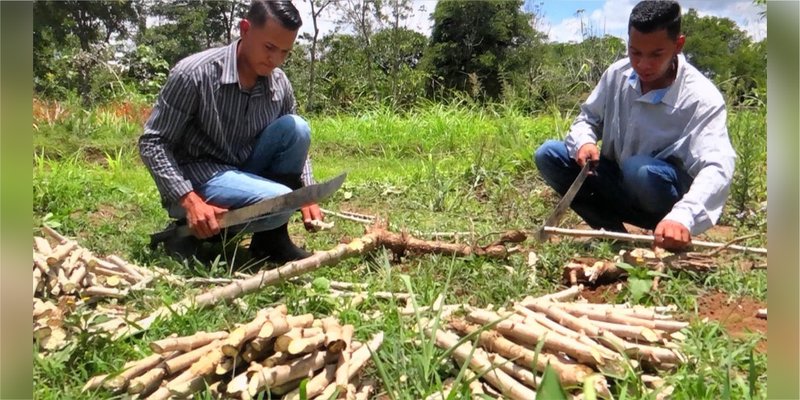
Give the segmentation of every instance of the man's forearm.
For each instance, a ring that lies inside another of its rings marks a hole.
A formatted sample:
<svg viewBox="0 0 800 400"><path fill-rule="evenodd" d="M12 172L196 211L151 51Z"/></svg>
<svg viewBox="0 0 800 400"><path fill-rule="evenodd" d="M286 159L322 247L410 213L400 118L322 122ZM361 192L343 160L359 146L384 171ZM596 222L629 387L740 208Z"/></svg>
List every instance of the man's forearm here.
<svg viewBox="0 0 800 400"><path fill-rule="evenodd" d="M185 195L193 190L191 182L184 177L172 153L164 144L160 143L157 135L149 134L143 134L139 141L140 156L143 162L151 174L162 197L168 202L176 202Z"/></svg>

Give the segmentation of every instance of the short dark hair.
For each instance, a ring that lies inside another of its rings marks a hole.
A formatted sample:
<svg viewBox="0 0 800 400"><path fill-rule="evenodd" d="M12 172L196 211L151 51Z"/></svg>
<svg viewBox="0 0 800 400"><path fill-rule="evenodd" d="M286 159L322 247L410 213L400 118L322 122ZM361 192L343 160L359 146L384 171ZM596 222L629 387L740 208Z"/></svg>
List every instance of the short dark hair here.
<svg viewBox="0 0 800 400"><path fill-rule="evenodd" d="M676 1L668 0L645 0L638 3L633 9L629 19L628 30L634 28L638 31L644 33L649 33L666 28L669 37L674 40L678 39L681 29L681 10L680 6Z"/></svg>
<svg viewBox="0 0 800 400"><path fill-rule="evenodd" d="M280 23L285 28L294 31L299 30L302 25L302 20L298 11L291 1L283 0L253 0L246 15L246 19L256 26L260 27L264 25L269 17L270 18Z"/></svg>

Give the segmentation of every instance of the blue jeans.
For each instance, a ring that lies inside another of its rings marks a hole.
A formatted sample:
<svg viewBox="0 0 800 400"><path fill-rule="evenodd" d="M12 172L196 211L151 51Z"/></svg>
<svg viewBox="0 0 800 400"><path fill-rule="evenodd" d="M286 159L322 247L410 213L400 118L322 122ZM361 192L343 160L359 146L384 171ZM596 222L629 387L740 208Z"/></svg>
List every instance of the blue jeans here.
<svg viewBox="0 0 800 400"><path fill-rule="evenodd" d="M283 184L264 178L265 176L288 175L301 176L310 144L310 127L304 119L296 115L284 115L273 122L262 131L258 137L252 153L241 169L222 172L215 175L208 181L194 191L208 203L227 209L235 209L287 193L293 190ZM242 233L270 230L287 223L293 211L272 214L247 224L229 228L229 233L237 232ZM178 204L173 204L167 210L172 218L185 218L185 210Z"/></svg>
<svg viewBox="0 0 800 400"><path fill-rule="evenodd" d="M689 189L693 179L684 171L668 162L650 157L637 155L626 159L620 167L616 162L601 157L600 161L593 175L589 175L571 204L571 208L593 228L622 232L626 230L621 223L625 222L647 229L653 229ZM548 140L537 149L534 155L535 163L546 183L561 195L565 194L581 169L575 160L569 157L564 141Z"/></svg>

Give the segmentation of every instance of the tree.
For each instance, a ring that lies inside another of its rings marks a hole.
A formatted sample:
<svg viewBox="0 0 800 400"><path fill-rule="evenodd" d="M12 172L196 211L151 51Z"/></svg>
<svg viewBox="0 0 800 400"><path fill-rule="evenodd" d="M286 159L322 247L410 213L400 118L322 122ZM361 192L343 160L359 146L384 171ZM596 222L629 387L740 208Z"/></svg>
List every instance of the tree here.
<svg viewBox="0 0 800 400"><path fill-rule="evenodd" d="M398 75L401 63L401 47L404 40L414 41L413 31L403 28L401 29L400 22L406 20L413 10L410 0L389 0L389 7L390 9L388 15L390 27L388 38L389 47L393 52L390 64L390 68L389 72L391 85L391 93L394 98L398 93ZM427 40L422 43L427 44ZM408 52L409 48L404 50Z"/></svg>
<svg viewBox="0 0 800 400"><path fill-rule="evenodd" d="M366 59L366 55L361 49L363 45L358 36L336 33L324 37L321 41L321 51L319 69L319 77L320 83L318 93L331 108L345 110L369 99L366 95L374 89L363 78L369 65Z"/></svg>
<svg viewBox="0 0 800 400"><path fill-rule="evenodd" d="M375 66L378 74L378 88L383 98L392 100L395 105L401 106L413 104L420 94L424 93L425 78L429 75L419 66L429 39L425 35L410 29L393 27L376 32L372 42Z"/></svg>
<svg viewBox="0 0 800 400"><path fill-rule="evenodd" d="M514 71L518 65L514 65L509 55L513 50L529 44L536 38L528 19L521 9L523 2L519 0L511 1L472 1L442 0L437 3L433 16L434 23L432 33L431 44L425 57L431 72L445 88L469 92L481 97L496 98L501 94L502 86L501 73Z"/></svg>
<svg viewBox="0 0 800 400"><path fill-rule="evenodd" d="M731 58L741 46L749 44L749 40L744 32L740 30L733 20L713 16L699 17L696 10L690 9L688 13L684 15L682 25L686 40L684 50L687 60L709 77L717 81L728 79L731 75Z"/></svg>
<svg viewBox="0 0 800 400"><path fill-rule="evenodd" d="M137 14L132 2L119 0L93 1L89 2L72 0L60 1L40 1L34 1L34 48L43 45L42 38L42 33L46 31L52 34L51 41L55 44L64 44L70 34L78 38L82 50L89 51L91 44L101 40L108 44L113 35L125 36L128 32L128 24L137 21Z"/></svg>
<svg viewBox="0 0 800 400"><path fill-rule="evenodd" d="M108 62L114 54L110 46L112 38L119 40L125 39L128 35L130 27L135 27L138 15L132 3L128 1L97 1L89 2L71 0L67 1L34 1L33 41L34 57L33 63L35 91L42 94L62 97L73 91L77 92L87 105L92 99L90 93L95 85L106 79L108 73L115 74Z"/></svg>
<svg viewBox="0 0 800 400"><path fill-rule="evenodd" d="M160 21L157 25L147 29L138 40L139 43L154 47L170 65L189 55L216 46L231 43L237 19L243 16L248 7L248 3L241 0L228 1L208 0L155 0L149 8L150 17L155 17Z"/></svg>
<svg viewBox="0 0 800 400"><path fill-rule="evenodd" d="M712 16L699 17L696 10L690 9L683 19L682 25L683 31L686 36L686 43L683 51L688 61L716 83L723 87L723 91L727 91L729 96L735 99L747 94L766 82L766 46L754 45L751 39L731 19Z"/></svg>
<svg viewBox="0 0 800 400"><path fill-rule="evenodd" d="M340 13L341 17L337 22L340 26L348 26L352 28L359 39L358 51L364 54L366 62L366 76L368 84L376 100L378 99L378 94L373 73L372 66L374 61L373 58L371 42L372 36L381 22L384 18L382 11L382 0L342 0L335 3L335 6Z"/></svg>
<svg viewBox="0 0 800 400"><path fill-rule="evenodd" d="M306 110L314 110L314 98L315 88L314 88L316 76L317 52L318 39L319 33L318 18L326 7L332 4L333 0L304 0L310 2L312 21L314 31L313 35L306 35L304 38L311 41L310 52L309 74L308 85L307 101Z"/></svg>

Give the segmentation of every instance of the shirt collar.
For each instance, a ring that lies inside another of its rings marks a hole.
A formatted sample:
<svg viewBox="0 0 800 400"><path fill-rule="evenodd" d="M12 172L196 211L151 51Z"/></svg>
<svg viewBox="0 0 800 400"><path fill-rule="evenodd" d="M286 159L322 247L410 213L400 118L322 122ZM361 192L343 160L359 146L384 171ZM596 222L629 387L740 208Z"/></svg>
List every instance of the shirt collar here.
<svg viewBox="0 0 800 400"><path fill-rule="evenodd" d="M238 83L237 54L237 50L239 39L229 45L223 60L223 64L222 75L220 79L221 84L229 84Z"/></svg>
<svg viewBox="0 0 800 400"><path fill-rule="evenodd" d="M677 104L679 94L684 84L686 73L686 61L685 57L682 53L678 55L678 68L674 82L666 89L668 89L661 100L661 102L673 107Z"/></svg>
<svg viewBox="0 0 800 400"><path fill-rule="evenodd" d="M675 79L671 85L666 88L651 91L647 94L642 96L642 100L654 104L661 102L673 107L676 105L681 86L683 85L685 75L686 63L685 57L681 52L678 56L678 68ZM636 72L631 67L622 75L627 76L626 82L631 88L641 92L641 85Z"/></svg>

